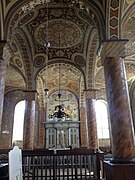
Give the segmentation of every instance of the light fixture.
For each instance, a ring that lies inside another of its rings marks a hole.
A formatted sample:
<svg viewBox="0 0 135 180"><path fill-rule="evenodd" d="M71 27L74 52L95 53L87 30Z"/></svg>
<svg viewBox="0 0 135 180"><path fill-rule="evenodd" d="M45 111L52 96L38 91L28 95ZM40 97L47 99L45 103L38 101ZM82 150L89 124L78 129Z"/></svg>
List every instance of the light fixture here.
<svg viewBox="0 0 135 180"><path fill-rule="evenodd" d="M60 31L59 34L59 62L58 69L59 67L58 72L58 95L57 93L58 97L58 103L59 103L56 107L55 105L55 110L54 114L50 115L50 117L52 120L61 121L70 120L69 115L64 112L64 108L61 104L61 96L62 98L61 89L61 72L60 57Z"/></svg>
<svg viewBox="0 0 135 180"><path fill-rule="evenodd" d="M48 39L48 22L49 24L48 19L48 2L47 4L47 9L46 7L47 10L46 15L47 13L46 25L44 33L45 33L45 37L46 37L43 43L45 48L47 57L46 60L46 71L45 76L46 74L45 87L45 91L44 89L45 93L45 102L47 103L49 101L48 92L49 91L47 87L47 83L48 73L48 53L50 45L50 43Z"/></svg>
<svg viewBox="0 0 135 180"><path fill-rule="evenodd" d="M47 103L49 101L48 94L48 89L43 90L45 91L45 102Z"/></svg>
<svg viewBox="0 0 135 180"><path fill-rule="evenodd" d="M9 131L8 130L4 130L3 129L2 134L9 134Z"/></svg>

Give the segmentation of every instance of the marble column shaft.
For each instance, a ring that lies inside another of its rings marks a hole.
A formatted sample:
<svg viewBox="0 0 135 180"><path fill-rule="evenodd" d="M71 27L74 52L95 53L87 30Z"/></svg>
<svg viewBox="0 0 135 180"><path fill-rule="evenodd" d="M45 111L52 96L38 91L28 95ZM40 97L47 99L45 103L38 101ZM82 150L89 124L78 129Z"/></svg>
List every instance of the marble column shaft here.
<svg viewBox="0 0 135 180"><path fill-rule="evenodd" d="M35 114L35 97L36 91L25 91L26 99L25 108L24 123L23 141L23 149L28 149L26 150L33 149L34 145L34 130Z"/></svg>
<svg viewBox="0 0 135 180"><path fill-rule="evenodd" d="M88 139L89 148L93 149L94 150L98 149L98 143L97 128L96 116L95 107L95 100L90 97L86 97L86 101L87 113L87 117L88 133L88 137L89 141Z"/></svg>
<svg viewBox="0 0 135 180"><path fill-rule="evenodd" d="M122 40L122 43L118 42L113 43L109 42L109 48L107 45L104 49L106 52L106 56L104 56L104 66L105 78L107 97L110 115L110 123L112 143L112 150L114 158L122 158L126 159L133 158L135 154L134 152L135 150L135 142L134 135L132 118L131 113L129 98L128 88L126 80L126 76L124 63L124 59L119 56L123 56L122 51L124 51L124 45ZM108 53L109 50L110 53ZM116 51L117 53L114 52ZM108 47L108 51L107 50Z"/></svg>
<svg viewBox="0 0 135 180"><path fill-rule="evenodd" d="M81 137L81 146L83 147L87 147L87 135L86 120L86 111L85 107L80 107L80 123L81 121L80 125Z"/></svg>
<svg viewBox="0 0 135 180"><path fill-rule="evenodd" d="M2 118L3 110L4 95L5 86L5 82L6 70L6 65L7 67L6 61L2 59L3 54L3 50L6 43L5 41L0 41L0 133L1 131Z"/></svg>
<svg viewBox="0 0 135 180"><path fill-rule="evenodd" d="M38 145L40 148L44 148L45 146L45 128L44 125L45 127L44 121L45 123L45 109L39 109L39 140Z"/></svg>
<svg viewBox="0 0 135 180"><path fill-rule="evenodd" d="M128 91L128 87L127 86L125 73L124 66L124 59L120 58L116 58L110 57L111 58L106 58L104 62L105 76L106 86L107 92L107 96L110 114L111 132L112 138L112 142L113 154L115 157L124 158L129 158L134 157L134 147L135 149L134 142L134 137L132 119L130 107Z"/></svg>

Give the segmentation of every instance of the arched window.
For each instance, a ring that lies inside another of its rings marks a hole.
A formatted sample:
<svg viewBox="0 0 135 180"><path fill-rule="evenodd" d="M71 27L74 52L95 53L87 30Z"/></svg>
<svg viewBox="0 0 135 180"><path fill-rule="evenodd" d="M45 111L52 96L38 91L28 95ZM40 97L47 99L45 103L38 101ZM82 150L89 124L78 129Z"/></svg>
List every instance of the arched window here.
<svg viewBox="0 0 135 180"><path fill-rule="evenodd" d="M23 131L24 117L25 105L25 101L21 101L18 103L17 104L15 108L14 119L13 131L13 135L12 142L16 144L15 142L20 141L24 140L23 139Z"/></svg>
<svg viewBox="0 0 135 180"><path fill-rule="evenodd" d="M101 139L108 139L110 138L109 133L109 129L108 118L108 114L107 105L106 101L102 100L97 100L95 104L96 114L97 120L97 124L98 138Z"/></svg>

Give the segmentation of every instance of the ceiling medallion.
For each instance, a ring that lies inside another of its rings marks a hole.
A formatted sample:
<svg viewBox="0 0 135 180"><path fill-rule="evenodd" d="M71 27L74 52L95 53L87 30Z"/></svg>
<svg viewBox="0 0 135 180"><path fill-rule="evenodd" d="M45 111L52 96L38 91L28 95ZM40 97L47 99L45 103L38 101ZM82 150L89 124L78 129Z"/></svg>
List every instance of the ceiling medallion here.
<svg viewBox="0 0 135 180"><path fill-rule="evenodd" d="M22 68L23 64L22 66L22 63L20 59L15 59L15 61L16 65L20 68Z"/></svg>
<svg viewBox="0 0 135 180"><path fill-rule="evenodd" d="M50 43L50 48L55 48L59 49L59 46L58 37L60 33L60 39L61 41L60 48L67 48L72 47L80 43L83 39L83 33L79 26L72 22L68 20L56 19L58 20L52 20L48 22L48 40ZM45 27L47 26L46 23L41 23L36 29L34 33L35 40L41 45L43 45L43 43L42 39L46 39L46 34Z"/></svg>
<svg viewBox="0 0 135 180"><path fill-rule="evenodd" d="M84 67L85 65L85 61L84 57L80 55L76 55L74 59L75 63L81 67Z"/></svg>
<svg viewBox="0 0 135 180"><path fill-rule="evenodd" d="M39 56L35 58L34 61L35 66L38 67L42 66L45 62L45 58L43 56Z"/></svg>

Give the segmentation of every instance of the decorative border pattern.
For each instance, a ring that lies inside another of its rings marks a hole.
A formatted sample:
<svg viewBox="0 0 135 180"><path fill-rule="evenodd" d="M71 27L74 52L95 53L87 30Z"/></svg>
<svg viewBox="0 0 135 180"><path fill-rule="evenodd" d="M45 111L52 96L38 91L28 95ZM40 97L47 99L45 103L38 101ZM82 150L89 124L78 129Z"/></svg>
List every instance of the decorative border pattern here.
<svg viewBox="0 0 135 180"><path fill-rule="evenodd" d="M111 39L115 39L113 40L118 39L119 39L119 25L120 21L119 23L120 17L119 19L120 13L120 0L111 0L109 7L109 20L108 18L109 24L109 28L108 37L106 38Z"/></svg>
<svg viewBox="0 0 135 180"><path fill-rule="evenodd" d="M95 57L95 55L97 47L98 37L97 32L94 36L91 44L91 48L89 53L88 66L88 79L87 86L88 88L92 88L92 83L93 83L92 79L93 75L93 68Z"/></svg>
<svg viewBox="0 0 135 180"><path fill-rule="evenodd" d="M24 40L17 32L16 34L16 38L17 36L18 43L21 48L24 61L25 72L26 74L27 86L28 90L32 90L33 83L32 80L32 73L31 69L30 60L28 49Z"/></svg>

